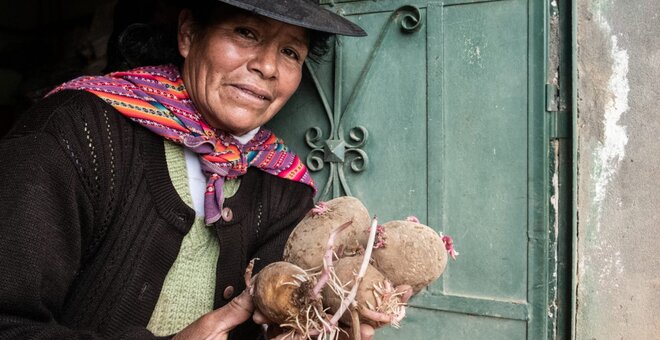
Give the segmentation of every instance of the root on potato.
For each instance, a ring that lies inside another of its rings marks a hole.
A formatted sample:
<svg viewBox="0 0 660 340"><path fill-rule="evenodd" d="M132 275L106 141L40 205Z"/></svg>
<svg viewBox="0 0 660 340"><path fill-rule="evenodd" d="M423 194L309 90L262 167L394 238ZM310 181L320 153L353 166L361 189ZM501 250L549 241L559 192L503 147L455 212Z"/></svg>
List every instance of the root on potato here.
<svg viewBox="0 0 660 340"><path fill-rule="evenodd" d="M355 296L354 307L359 315L359 321L377 327L387 323L396 327L405 315L405 305L401 298L404 292L397 292L389 280L372 265L367 265L366 273L362 277ZM343 257L335 262L334 269L335 276L332 283L325 287L323 294L323 301L325 306L329 307L331 312L337 312L340 308L343 298L348 295L348 291L353 288L357 280L359 267L364 260L363 256ZM344 324L351 325L355 323L348 314L344 314L340 319Z"/></svg>

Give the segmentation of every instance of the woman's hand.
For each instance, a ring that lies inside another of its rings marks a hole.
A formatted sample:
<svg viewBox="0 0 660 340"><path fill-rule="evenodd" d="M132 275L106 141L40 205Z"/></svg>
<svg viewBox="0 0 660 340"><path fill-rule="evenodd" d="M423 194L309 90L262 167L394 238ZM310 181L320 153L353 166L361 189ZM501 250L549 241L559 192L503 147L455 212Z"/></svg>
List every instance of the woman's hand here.
<svg viewBox="0 0 660 340"><path fill-rule="evenodd" d="M175 335L173 339L178 340L216 339L221 340L227 339L229 332L237 326L249 319L254 312L254 308L250 294L245 290L238 296L233 299L226 305L204 315Z"/></svg>

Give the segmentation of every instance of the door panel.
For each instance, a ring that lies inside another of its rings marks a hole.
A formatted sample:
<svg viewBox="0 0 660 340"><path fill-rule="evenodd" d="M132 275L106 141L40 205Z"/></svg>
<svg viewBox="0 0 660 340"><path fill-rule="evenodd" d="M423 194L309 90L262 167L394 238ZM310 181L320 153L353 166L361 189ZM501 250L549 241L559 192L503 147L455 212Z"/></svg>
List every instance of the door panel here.
<svg viewBox="0 0 660 340"><path fill-rule="evenodd" d="M460 266L470 267L471 271L452 271L451 280L445 280L445 293L511 300L524 301L526 297L527 237L527 93L527 45L520 41L526 41L526 3L518 1L505 1L464 4L444 7L443 99L442 110L444 123L442 140L434 140L432 147L444 149L444 156L440 162L444 179L443 201L438 210L443 212L442 223L448 233L461 240L461 246L471 250L461 258ZM479 272L482 280L473 280L474 271Z"/></svg>
<svg viewBox="0 0 660 340"><path fill-rule="evenodd" d="M424 223L453 236L461 255L451 262L440 280L411 300L408 314L400 329L387 328L379 331L381 339L546 339L548 295L548 246L548 193L547 127L544 108L544 6L533 0L475 1L420 1L380 0L376 1L332 1L326 5L365 28L370 35L365 38L340 38L326 63L309 65L298 93L269 125L307 162L319 189L316 199L325 200L342 195L357 196L381 222L415 215Z"/></svg>

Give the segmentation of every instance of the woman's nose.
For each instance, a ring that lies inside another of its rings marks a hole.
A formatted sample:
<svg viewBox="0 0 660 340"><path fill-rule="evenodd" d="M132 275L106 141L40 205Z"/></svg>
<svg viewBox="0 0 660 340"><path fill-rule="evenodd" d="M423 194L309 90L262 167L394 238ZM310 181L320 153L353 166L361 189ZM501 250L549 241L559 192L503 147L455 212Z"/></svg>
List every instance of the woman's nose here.
<svg viewBox="0 0 660 340"><path fill-rule="evenodd" d="M260 51L256 53L249 63L248 66L250 70L257 73L264 79L270 79L278 77L278 68L277 63L279 55L279 48L276 46L265 46L264 48L260 49Z"/></svg>

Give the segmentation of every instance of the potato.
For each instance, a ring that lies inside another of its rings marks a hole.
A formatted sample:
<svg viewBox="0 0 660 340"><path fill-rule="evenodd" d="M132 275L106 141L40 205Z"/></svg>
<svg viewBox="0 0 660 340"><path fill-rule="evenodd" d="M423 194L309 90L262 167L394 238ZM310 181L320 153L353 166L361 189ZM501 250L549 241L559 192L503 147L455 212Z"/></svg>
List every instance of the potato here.
<svg viewBox="0 0 660 340"><path fill-rule="evenodd" d="M310 304L317 306L322 311L323 309L319 301L312 300L310 292L314 283L308 276L306 272L297 266L286 262L281 261L272 263L267 266L258 273L254 278L252 294L255 305L269 320L281 325L295 323L294 320L298 317L304 317L304 312ZM306 324L303 319L302 324Z"/></svg>
<svg viewBox="0 0 660 340"><path fill-rule="evenodd" d="M367 210L359 200L353 197L346 196L333 199L325 203L328 211L318 214L313 211L306 215L292 232L285 247L283 256L285 261L295 264L306 270L323 267L323 256L326 250L327 242L332 230L348 221L352 221L352 225L340 233L335 241L335 249L342 247L345 253L354 253L366 246L371 219Z"/></svg>
<svg viewBox="0 0 660 340"><path fill-rule="evenodd" d="M408 221L391 221L382 225L385 237L385 246L374 250L372 256L373 265L396 286L406 284L412 287L415 294L428 285L439 278L444 271L447 263L447 251L439 234L431 228L419 223Z"/></svg>
<svg viewBox="0 0 660 340"><path fill-rule="evenodd" d="M405 312L404 305L400 300L400 295L395 294L394 288L384 275L378 271L375 267L368 265L366 272L358 288L355 300L361 323L366 323L376 327L389 323L398 323L403 317ZM356 276L365 256L359 256L345 257L336 261L334 265L334 269L336 276L341 282L335 283L335 287L339 284L346 291L350 291L354 284ZM340 308L342 297L335 292L330 285L326 285L323 290L323 303L325 307L329 307L331 312L334 313ZM348 326L352 324L350 313L347 312L342 315L340 321ZM380 322L371 319L366 315L373 315L378 314Z"/></svg>

